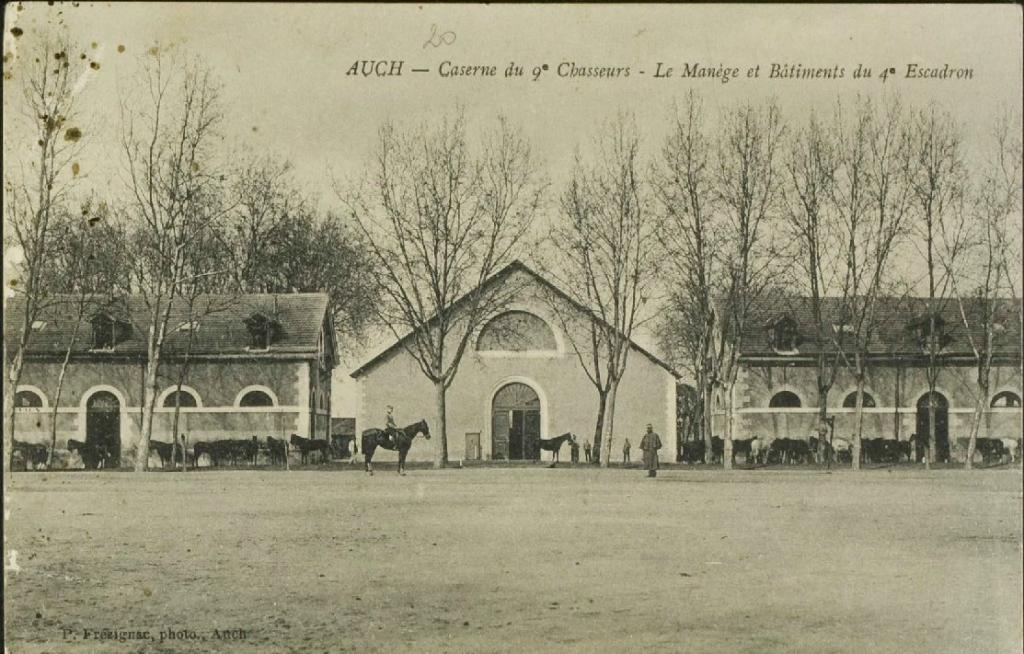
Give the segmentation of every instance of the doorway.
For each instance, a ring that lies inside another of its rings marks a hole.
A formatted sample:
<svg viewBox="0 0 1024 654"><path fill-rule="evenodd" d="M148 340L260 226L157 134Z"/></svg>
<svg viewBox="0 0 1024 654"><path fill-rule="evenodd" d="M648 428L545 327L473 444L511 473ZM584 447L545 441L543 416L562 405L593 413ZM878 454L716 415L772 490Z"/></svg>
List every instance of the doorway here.
<svg viewBox="0 0 1024 654"><path fill-rule="evenodd" d="M87 400L86 443L106 450L109 454L107 465L115 468L120 467L121 441L120 436L120 422L121 418L120 403L116 396L107 391L98 391Z"/></svg>
<svg viewBox="0 0 1024 654"><path fill-rule="evenodd" d="M917 401L916 420L916 432L917 436L915 445L916 455L916 460L921 461L927 450L929 430L929 399L934 406L935 424L935 457L937 461L948 461L950 453L948 434L948 400L939 392L934 393L926 393Z"/></svg>
<svg viewBox="0 0 1024 654"><path fill-rule="evenodd" d="M541 407L539 398L535 391L526 384L514 382L499 388L492 401L492 459L501 460L539 460L540 456L539 442L541 435Z"/></svg>

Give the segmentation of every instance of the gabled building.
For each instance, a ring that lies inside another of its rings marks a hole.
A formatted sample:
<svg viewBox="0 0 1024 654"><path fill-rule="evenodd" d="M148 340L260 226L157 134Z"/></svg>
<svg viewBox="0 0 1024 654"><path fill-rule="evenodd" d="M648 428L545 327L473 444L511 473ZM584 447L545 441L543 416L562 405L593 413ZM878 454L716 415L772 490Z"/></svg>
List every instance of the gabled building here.
<svg viewBox="0 0 1024 654"><path fill-rule="evenodd" d="M179 407L179 433L186 433L190 442L199 440L286 437L293 433L309 437L330 437L331 373L337 362L335 333L326 293L262 295L203 295L189 308L181 298L172 305L160 368L152 438L171 442L175 407ZM133 456L140 432L147 354L148 310L141 298L134 297L96 305L78 322L71 303L51 302L35 323L16 397L16 438L24 441L49 443L58 376L69 345L73 345L57 411L57 448L65 448L68 438L107 444L124 466ZM6 342L17 342L24 307L17 297L7 303L4 326Z"/></svg>
<svg viewBox="0 0 1024 654"><path fill-rule="evenodd" d="M598 410L598 395L582 366L566 330L593 318L564 292L522 263L511 263L484 283L489 288L515 289L515 301L489 320L474 334L447 395L448 452L451 460L539 460L538 441L573 432L582 447L586 439L592 443ZM634 342L618 392L611 461L622 461L622 443L629 438L635 450L648 422L661 434L664 445L662 460L673 460L676 447L676 373L665 363ZM435 390L406 349L406 339L398 340L350 374L358 381L360 396L358 422L360 429L383 426L387 405L392 405L399 426L426 419L431 426L436 425ZM417 438L409 454L410 460L432 460L433 443ZM560 454L568 460L568 446ZM378 451L386 461L390 453Z"/></svg>
<svg viewBox="0 0 1024 654"><path fill-rule="evenodd" d="M819 415L816 369L819 354L824 352L839 368L828 398L827 413L835 418L835 437L850 438L854 430L856 398L854 379L842 357L843 344L853 338L853 329L838 299L825 299L822 307L828 338L819 343L812 302L807 298L774 298L754 305L742 336L740 357L741 369L735 391L735 438L756 436L806 438L818 427ZM881 298L876 312L879 317L870 342L868 382L863 401L865 417L863 437L908 440L915 434L928 434L928 344L934 327L939 371L935 397L937 452L951 451L956 458L956 439L968 436L977 395L976 368L970 336L981 342L982 331L968 332L964 326L956 300L946 300L932 320L926 298ZM990 390L980 437L1017 438L1021 435L1022 359L1020 315L1021 301L1008 299L999 301ZM713 432L720 436L724 429L724 413L719 407L713 414ZM968 304L968 316L977 312Z"/></svg>

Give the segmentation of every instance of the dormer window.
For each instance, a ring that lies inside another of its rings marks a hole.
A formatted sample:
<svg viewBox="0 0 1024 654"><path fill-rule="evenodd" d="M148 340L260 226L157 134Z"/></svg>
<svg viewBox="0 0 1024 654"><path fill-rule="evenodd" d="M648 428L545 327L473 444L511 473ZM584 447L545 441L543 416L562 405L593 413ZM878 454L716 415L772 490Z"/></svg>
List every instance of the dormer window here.
<svg viewBox="0 0 1024 654"><path fill-rule="evenodd" d="M244 321L249 333L249 350L266 350L270 348L271 344L279 338L281 330L279 323L260 313L255 313Z"/></svg>
<svg viewBox="0 0 1024 654"><path fill-rule="evenodd" d="M926 351L928 350L933 341L940 352L954 340L947 332L946 325L946 321L940 316L936 315L931 317L927 316L921 318L908 326L908 330L912 331L920 347Z"/></svg>
<svg viewBox="0 0 1024 654"><path fill-rule="evenodd" d="M45 321L37 320L32 323L32 330L37 331L42 331L46 327L47 323Z"/></svg>
<svg viewBox="0 0 1024 654"><path fill-rule="evenodd" d="M200 327L200 323L197 321L191 321L180 324L176 329L181 332L197 332Z"/></svg>
<svg viewBox="0 0 1024 654"><path fill-rule="evenodd" d="M769 335L772 347L777 353L786 354L794 354L798 352L799 338L795 321L789 317L785 317L781 319L769 324Z"/></svg>
<svg viewBox="0 0 1024 654"><path fill-rule="evenodd" d="M126 341L132 329L128 323L116 319L105 313L100 313L92 318L92 350L112 350L117 344Z"/></svg>

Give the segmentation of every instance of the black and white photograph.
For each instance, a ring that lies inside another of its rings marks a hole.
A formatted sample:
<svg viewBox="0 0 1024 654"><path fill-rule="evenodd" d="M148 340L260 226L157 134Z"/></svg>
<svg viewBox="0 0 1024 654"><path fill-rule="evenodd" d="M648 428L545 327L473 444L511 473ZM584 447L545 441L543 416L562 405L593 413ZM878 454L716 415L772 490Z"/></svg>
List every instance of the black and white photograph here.
<svg viewBox="0 0 1024 654"><path fill-rule="evenodd" d="M787 652L1020 653L1024 647L1024 479L1022 475L1024 12L1019 4L480 4L93 2L7 2L3 36L3 602L4 654L274 652Z"/></svg>

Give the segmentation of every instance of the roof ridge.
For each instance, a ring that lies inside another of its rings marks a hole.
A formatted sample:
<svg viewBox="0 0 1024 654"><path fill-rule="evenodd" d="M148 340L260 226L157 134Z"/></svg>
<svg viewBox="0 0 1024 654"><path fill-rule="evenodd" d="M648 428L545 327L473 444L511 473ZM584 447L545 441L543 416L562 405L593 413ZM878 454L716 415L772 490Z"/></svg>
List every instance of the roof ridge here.
<svg viewBox="0 0 1024 654"><path fill-rule="evenodd" d="M501 277L517 269L526 273L554 291L562 298L593 320L601 322L610 327L607 323L587 309L580 303L556 285L534 270L522 260L517 258L504 266L485 280L478 286L468 291L452 303L453 307L458 305L471 293L478 288L491 284ZM367 371L382 361L401 346L404 341L411 337L413 332L410 331L351 372L350 376L354 378L361 376ZM634 339L628 338L630 345L657 365L663 368L677 378L682 376L667 363L637 343ZM436 316L432 316L427 322L433 321Z"/></svg>

